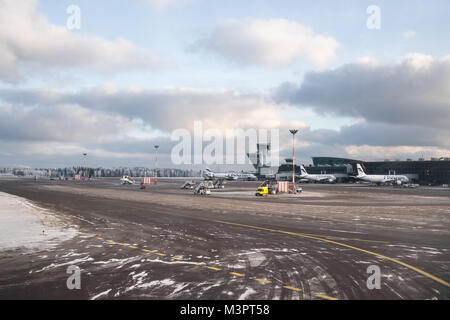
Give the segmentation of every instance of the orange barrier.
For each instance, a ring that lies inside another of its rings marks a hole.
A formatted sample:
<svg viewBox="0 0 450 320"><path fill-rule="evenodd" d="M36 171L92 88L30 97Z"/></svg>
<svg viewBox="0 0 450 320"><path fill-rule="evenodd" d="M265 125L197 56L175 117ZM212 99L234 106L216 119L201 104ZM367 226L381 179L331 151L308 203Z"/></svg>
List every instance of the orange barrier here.
<svg viewBox="0 0 450 320"><path fill-rule="evenodd" d="M282 192L287 193L289 192L289 182L285 181L277 181L277 184L278 192Z"/></svg>

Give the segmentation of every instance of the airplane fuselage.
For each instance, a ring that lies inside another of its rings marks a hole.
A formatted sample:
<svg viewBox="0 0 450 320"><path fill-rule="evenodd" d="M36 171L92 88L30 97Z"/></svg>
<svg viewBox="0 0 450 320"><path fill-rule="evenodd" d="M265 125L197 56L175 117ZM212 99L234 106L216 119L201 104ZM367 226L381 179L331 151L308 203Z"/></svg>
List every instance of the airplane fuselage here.
<svg viewBox="0 0 450 320"><path fill-rule="evenodd" d="M366 181L374 183L385 183L399 181L403 183L407 183L409 180L406 176L398 175L367 175L363 176L356 176L361 180Z"/></svg>
<svg viewBox="0 0 450 320"><path fill-rule="evenodd" d="M403 175L367 175L360 164L357 164L357 169L358 175L355 177L361 180L379 184L384 183L397 182L401 183L405 183L409 182L409 178Z"/></svg>
<svg viewBox="0 0 450 320"><path fill-rule="evenodd" d="M205 180L225 179L228 180L236 180L237 178L238 177L234 175L229 173L223 173L207 172L204 176Z"/></svg>
<svg viewBox="0 0 450 320"><path fill-rule="evenodd" d="M310 181L317 182L334 182L336 181L336 177L334 175L326 174L308 174L305 169L303 165L300 166L300 171L301 173L299 177L301 179L306 179Z"/></svg>
<svg viewBox="0 0 450 320"><path fill-rule="evenodd" d="M218 173L214 172L207 168L206 172L204 174L204 179L207 180L215 180L219 179L230 180L240 180L238 179L245 180L257 180L257 178L254 174L250 173L238 172L226 172Z"/></svg>
<svg viewBox="0 0 450 320"><path fill-rule="evenodd" d="M305 179L316 182L334 182L336 179L337 178L333 175L321 174L323 175L310 174L306 174L308 175L301 175L300 177L301 179Z"/></svg>

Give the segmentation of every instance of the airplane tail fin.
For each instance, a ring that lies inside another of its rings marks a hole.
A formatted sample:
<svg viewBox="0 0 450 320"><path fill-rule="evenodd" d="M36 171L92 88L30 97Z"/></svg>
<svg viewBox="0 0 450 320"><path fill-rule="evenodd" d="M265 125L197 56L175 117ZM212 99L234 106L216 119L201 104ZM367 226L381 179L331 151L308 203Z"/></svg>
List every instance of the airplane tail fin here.
<svg viewBox="0 0 450 320"><path fill-rule="evenodd" d="M357 166L357 170L358 176L364 176L366 175L361 165L358 163Z"/></svg>
<svg viewBox="0 0 450 320"><path fill-rule="evenodd" d="M303 176L307 175L307 173L303 165L300 166L301 176Z"/></svg>
<svg viewBox="0 0 450 320"><path fill-rule="evenodd" d="M210 168L208 167L206 167L206 171L208 172L212 172Z"/></svg>

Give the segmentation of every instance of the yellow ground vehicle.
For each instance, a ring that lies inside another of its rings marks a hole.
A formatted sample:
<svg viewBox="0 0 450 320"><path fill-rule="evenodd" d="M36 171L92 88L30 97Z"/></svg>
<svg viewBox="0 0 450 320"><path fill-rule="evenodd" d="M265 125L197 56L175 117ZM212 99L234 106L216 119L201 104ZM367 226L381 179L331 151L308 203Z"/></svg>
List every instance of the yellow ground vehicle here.
<svg viewBox="0 0 450 320"><path fill-rule="evenodd" d="M257 188L255 195L258 196L265 196L271 194L276 194L278 189L276 180L267 180Z"/></svg>
<svg viewBox="0 0 450 320"><path fill-rule="evenodd" d="M256 196L263 196L268 195L268 187L258 187L256 191Z"/></svg>

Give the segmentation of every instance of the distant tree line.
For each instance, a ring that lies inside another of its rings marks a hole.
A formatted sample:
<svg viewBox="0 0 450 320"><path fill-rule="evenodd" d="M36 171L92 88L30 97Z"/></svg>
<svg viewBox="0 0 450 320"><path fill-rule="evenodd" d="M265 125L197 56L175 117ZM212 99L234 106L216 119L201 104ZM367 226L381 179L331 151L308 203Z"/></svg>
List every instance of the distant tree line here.
<svg viewBox="0 0 450 320"><path fill-rule="evenodd" d="M66 178L71 178L77 175L84 176L86 170L86 176L95 178L96 177L121 177L125 175L132 177L153 177L155 174L154 169L138 167L130 168L131 167L108 168L91 168L77 167L67 167L63 168L0 168L0 175L12 175L21 177L30 176L41 176L59 178L59 177ZM158 170L158 177L197 177L202 175L202 170L191 170L167 168L162 168Z"/></svg>

